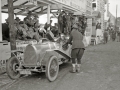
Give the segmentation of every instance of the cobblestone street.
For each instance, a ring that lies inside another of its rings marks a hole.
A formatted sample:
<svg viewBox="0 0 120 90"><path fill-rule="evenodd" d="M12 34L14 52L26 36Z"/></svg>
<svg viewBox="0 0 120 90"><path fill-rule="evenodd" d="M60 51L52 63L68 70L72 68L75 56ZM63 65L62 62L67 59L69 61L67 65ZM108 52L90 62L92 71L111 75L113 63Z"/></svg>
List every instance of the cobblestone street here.
<svg viewBox="0 0 120 90"><path fill-rule="evenodd" d="M0 77L0 90L120 90L120 51L120 42L114 42L110 41L106 44L102 44L94 46L88 46L90 47L86 48L85 53L82 59L82 63L81 72L79 73L70 73L69 71L71 68L71 64L69 63L65 64L60 66L60 69L59 74L57 80L53 82L49 82L46 78L44 73L39 75L34 75L20 78L19 80L15 81L14 82L16 83L13 83L13 81L9 79L1 79L1 78L3 75ZM7 75L6 78L8 78ZM12 83L14 84L10 84L10 83ZM7 81L8 83L6 83Z"/></svg>

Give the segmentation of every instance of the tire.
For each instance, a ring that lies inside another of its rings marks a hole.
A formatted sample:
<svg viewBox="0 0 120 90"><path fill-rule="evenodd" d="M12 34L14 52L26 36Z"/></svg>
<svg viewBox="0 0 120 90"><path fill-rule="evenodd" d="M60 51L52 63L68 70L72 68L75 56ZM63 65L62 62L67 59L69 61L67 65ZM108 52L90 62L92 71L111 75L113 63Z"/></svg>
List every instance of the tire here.
<svg viewBox="0 0 120 90"><path fill-rule="evenodd" d="M46 65L46 75L47 79L51 82L55 80L56 80L57 76L58 76L59 68L59 64L56 56L51 56Z"/></svg>
<svg viewBox="0 0 120 90"><path fill-rule="evenodd" d="M7 62L6 67L6 71L9 77L14 80L19 78L20 76L20 72L15 70L20 66L20 61L15 57L11 57Z"/></svg>

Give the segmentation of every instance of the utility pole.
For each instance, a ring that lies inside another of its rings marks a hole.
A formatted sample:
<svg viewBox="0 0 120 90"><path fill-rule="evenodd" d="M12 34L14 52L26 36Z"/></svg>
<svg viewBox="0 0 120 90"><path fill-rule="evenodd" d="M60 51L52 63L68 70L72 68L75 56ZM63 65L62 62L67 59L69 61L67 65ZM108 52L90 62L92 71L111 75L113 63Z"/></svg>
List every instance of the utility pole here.
<svg viewBox="0 0 120 90"><path fill-rule="evenodd" d="M117 10L118 6L116 4L116 24L115 22L116 26L115 24L116 28L115 28L117 31Z"/></svg>

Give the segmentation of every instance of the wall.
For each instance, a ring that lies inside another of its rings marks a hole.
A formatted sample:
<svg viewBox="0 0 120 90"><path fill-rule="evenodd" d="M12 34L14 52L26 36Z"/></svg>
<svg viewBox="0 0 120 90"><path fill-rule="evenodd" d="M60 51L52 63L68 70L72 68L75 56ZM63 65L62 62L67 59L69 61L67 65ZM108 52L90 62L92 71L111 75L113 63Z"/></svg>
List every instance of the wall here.
<svg viewBox="0 0 120 90"><path fill-rule="evenodd" d="M75 9L80 11L83 12L86 10L86 6L85 3L86 5L86 0L52 0L50 1L55 1L65 5L67 5L73 8L75 8Z"/></svg>
<svg viewBox="0 0 120 90"><path fill-rule="evenodd" d="M87 21L87 26L85 34L86 40L88 44L89 45L91 41L92 29L92 18L88 18ZM86 16L90 17L91 15L92 17L92 0L86 0Z"/></svg>
<svg viewBox="0 0 120 90"><path fill-rule="evenodd" d="M1 16L2 18L1 14L3 13L1 13L0 14L0 41L2 41L2 19ZM1 1L1 0L0 1L0 6L1 6ZM1 9L2 8L0 7L0 11L1 12Z"/></svg>

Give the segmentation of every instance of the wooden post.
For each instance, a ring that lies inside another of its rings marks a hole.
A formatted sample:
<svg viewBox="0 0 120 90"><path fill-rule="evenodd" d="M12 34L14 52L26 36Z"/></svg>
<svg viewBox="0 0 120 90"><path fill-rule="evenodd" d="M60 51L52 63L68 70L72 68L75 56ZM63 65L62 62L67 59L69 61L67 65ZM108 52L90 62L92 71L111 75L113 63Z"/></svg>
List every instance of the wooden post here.
<svg viewBox="0 0 120 90"><path fill-rule="evenodd" d="M0 37L0 41L2 41L2 20L1 15L2 13L0 13ZM0 12L1 12L1 0L0 1Z"/></svg>
<svg viewBox="0 0 120 90"><path fill-rule="evenodd" d="M117 31L117 10L118 6L116 4L116 18L115 27L115 31Z"/></svg>
<svg viewBox="0 0 120 90"><path fill-rule="evenodd" d="M8 17L9 22L9 26L10 34L9 32L10 38L11 51L12 50L16 50L16 33L14 29L14 15L13 4L13 0L8 0L8 11L9 19Z"/></svg>
<svg viewBox="0 0 120 90"><path fill-rule="evenodd" d="M47 24L50 24L50 5L48 5L47 10ZM50 30L50 28L47 29Z"/></svg>

